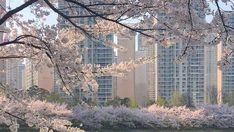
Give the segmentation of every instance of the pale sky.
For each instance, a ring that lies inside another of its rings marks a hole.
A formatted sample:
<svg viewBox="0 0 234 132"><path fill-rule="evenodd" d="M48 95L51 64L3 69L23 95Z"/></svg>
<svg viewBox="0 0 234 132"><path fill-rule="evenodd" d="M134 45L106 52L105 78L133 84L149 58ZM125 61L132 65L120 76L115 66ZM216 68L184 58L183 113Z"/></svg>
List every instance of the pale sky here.
<svg viewBox="0 0 234 132"><path fill-rule="evenodd" d="M46 23L49 25L56 24L57 20L57 17L58 15L52 11L51 12L49 17L47 17ZM7 2L7 6L10 6L12 9L20 5L25 1L23 0L6 0ZM19 13L23 14L25 19L29 19L34 18L36 17L31 13L30 14L30 10L31 9L27 8L23 10ZM229 5L225 5L225 4L221 2L219 3L221 8L224 10L229 11L227 10L231 10L231 7ZM215 3L211 4L210 3L210 7L214 10L216 10L217 9L215 5L213 4ZM208 22L212 20L212 16L206 16L206 19ZM234 0L231 1L234 2Z"/></svg>
<svg viewBox="0 0 234 132"><path fill-rule="evenodd" d="M48 25L52 25L57 23L57 17L58 15L51 10L50 15L47 17L46 22ZM10 6L11 8L12 9L20 5L25 1L23 0L6 0L7 2L7 7ZM35 19L35 16L31 13L30 12L30 8L27 8L23 10L19 13L23 14L24 18L27 19ZM230 6L231 5L227 5L221 2L219 2L220 6L222 10L228 11L232 10ZM216 5L214 3L210 3L210 6L212 10L217 10ZM206 16L206 19L209 23L212 19L212 16ZM231 1L234 2L234 0Z"/></svg>
<svg viewBox="0 0 234 132"><path fill-rule="evenodd" d="M9 6L12 8L10 9L14 9L14 8L19 6L20 5L24 3L24 0L6 0L7 3L6 4L7 8ZM47 18L46 22L49 26L50 25L56 24L57 20L57 17L58 15L52 11L51 12L50 14ZM31 13L30 12L30 8L26 8L19 13L23 14L24 18L26 19L30 19L34 18L35 20L35 16Z"/></svg>

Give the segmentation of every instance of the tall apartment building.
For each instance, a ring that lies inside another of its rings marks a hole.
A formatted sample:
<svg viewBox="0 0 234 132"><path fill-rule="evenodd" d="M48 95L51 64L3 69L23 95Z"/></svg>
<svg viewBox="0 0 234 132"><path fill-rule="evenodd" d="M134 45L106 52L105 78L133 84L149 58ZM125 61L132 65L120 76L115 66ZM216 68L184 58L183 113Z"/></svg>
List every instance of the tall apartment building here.
<svg viewBox="0 0 234 132"><path fill-rule="evenodd" d="M7 59L6 62L6 81L10 88L18 89L20 90L24 89L24 64L22 64L23 60L21 59Z"/></svg>
<svg viewBox="0 0 234 132"><path fill-rule="evenodd" d="M138 67L129 72L123 77L117 77L116 90L116 95L114 96L117 96L121 98L129 98L135 101L138 105L143 106L148 99L147 91L147 85L148 87L147 81L148 77L147 76L147 65L142 65ZM119 63L123 61L128 61L137 59L141 57L145 57L146 56L146 52L145 47L141 45L141 35L134 35L130 37L128 37L118 34L117 37L118 45L125 47L128 50L124 52L118 52L117 57L117 61L115 62Z"/></svg>
<svg viewBox="0 0 234 132"><path fill-rule="evenodd" d="M104 67L114 62L114 52L112 48L105 46L105 45L102 41L96 42L93 41L87 37L82 44L82 46L88 48L88 53L86 53L83 57L83 61L86 65L87 64L89 63L94 65L97 64L98 64ZM113 97L113 78L110 76L106 76L104 77L99 77L96 79L99 85L98 91L97 95L98 103L103 104L108 100L112 99ZM95 24L95 22L94 18L88 17L90 18L79 18L75 20L76 23L81 26L86 25L91 25ZM64 10L63 12L71 15L75 13L80 14L84 14L84 9L80 8L76 8L78 9L74 12L72 11L68 11ZM69 26L70 24L62 18L59 18L59 24L61 28ZM61 0L59 0L58 3L58 7L61 8L67 6L65 2ZM101 36L104 37L105 37L110 40L113 41L113 35L109 34L111 35L105 36ZM58 90L60 86L58 85L57 84L56 88L58 92ZM79 87L78 90L79 92Z"/></svg>
<svg viewBox="0 0 234 132"><path fill-rule="evenodd" d="M176 64L175 61L176 58L184 47L184 43L177 43L169 48L165 48L161 45L156 45L154 53L158 56L156 63L149 66L148 71L149 80L149 84L150 84L148 88L149 92L148 94L150 99L155 99L156 101L158 97L162 97L169 100L175 90L179 91L184 94L190 97L194 104L201 104L206 103L215 102L216 98L214 95L216 93L217 85L217 64L216 58L217 54L216 47L206 47L202 45L193 45L197 52L189 56L182 62L180 64Z"/></svg>
<svg viewBox="0 0 234 132"><path fill-rule="evenodd" d="M117 77L117 83L116 96L120 97L121 98L125 98L125 97L129 98L133 100L136 100L135 91L135 69L134 69L128 73L123 77ZM119 63L125 61L135 60L135 35L134 35L129 38L122 35L117 35L117 39L118 45L125 47L127 50L128 51L118 52L117 57L117 63Z"/></svg>
<svg viewBox="0 0 234 132"><path fill-rule="evenodd" d="M4 60L0 60L0 83L5 84L6 84L6 61Z"/></svg>
<svg viewBox="0 0 234 132"><path fill-rule="evenodd" d="M0 83L1 83L5 84L6 82L6 61L4 60L0 60ZM0 32L1 30L0 35L0 42L3 42L4 32L5 32L6 24L4 23L5 24L1 24L0 27ZM6 7L6 1L5 0L1 0L0 2L1 6L0 9L2 13L3 11L3 9L1 9ZM0 17L2 14L4 13L0 14Z"/></svg>
<svg viewBox="0 0 234 132"><path fill-rule="evenodd" d="M148 66L151 64L143 64L145 65L141 65L136 68L135 69L135 91L136 101L139 105L144 106L146 102L147 102L149 98L148 95L149 91L148 86L149 88L149 84L148 80L150 76L149 77L147 73L148 69ZM138 34L136 37L137 43L137 47L135 53L135 59L137 59L143 57L149 57L149 55L147 53L146 46L144 45L143 44L141 40L142 40L142 36Z"/></svg>
<svg viewBox="0 0 234 132"><path fill-rule="evenodd" d="M194 103L192 104L201 104L213 102L217 99L213 99L212 90L216 90L217 88L216 78L217 74L216 55L217 54L216 47L212 47L212 48L204 46L203 44L195 43L190 44L195 50L195 52L184 59L184 61L179 64L175 63L176 58L185 47L186 46L183 41L176 41L171 47L167 48L164 47L160 44L158 44L149 49L150 51L147 53L157 55L157 60L154 65L152 65L148 68L150 77L149 81L150 87L147 89L151 90L149 93L149 98L157 100L158 97L162 97L169 100L171 97L174 91L179 91L183 94L188 95L186 96L191 99L188 99ZM158 19L169 19L163 12L158 14ZM204 15L198 11L198 16L204 19Z"/></svg>
<svg viewBox="0 0 234 132"><path fill-rule="evenodd" d="M146 65L147 84L147 100L155 100L158 98L158 94L157 91L158 93L157 89L156 91L157 85L156 81L157 77L158 74L156 74L157 70L157 65L156 60L152 63L150 63ZM157 58L156 49L157 45L153 44L151 45L147 45L147 38L143 37L145 36L139 35L138 40L138 51L141 52L145 52L145 55L148 56ZM145 47L143 48L140 47ZM142 50L143 49L145 50Z"/></svg>
<svg viewBox="0 0 234 132"><path fill-rule="evenodd" d="M223 98L229 93L234 92L234 64L233 66L234 59L234 55L232 52L230 59L231 65L227 68L222 70L218 69L218 82L218 103L222 103L223 102ZM227 18L225 19L226 25L233 27L234 25L234 11L226 11L225 10L224 15L229 16L224 18ZM219 60L221 59L223 48L224 50L223 42L221 42L218 46L218 58ZM228 34L234 36L234 34L230 34L230 33Z"/></svg>

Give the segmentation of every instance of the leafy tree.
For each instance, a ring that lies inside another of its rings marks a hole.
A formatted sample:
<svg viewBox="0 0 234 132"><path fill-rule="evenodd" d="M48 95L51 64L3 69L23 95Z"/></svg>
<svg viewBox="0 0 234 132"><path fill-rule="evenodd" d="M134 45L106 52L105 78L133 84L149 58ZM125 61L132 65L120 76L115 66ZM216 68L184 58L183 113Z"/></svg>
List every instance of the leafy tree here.
<svg viewBox="0 0 234 132"><path fill-rule="evenodd" d="M131 99L129 99L128 106L126 107L133 108L137 108L138 106L137 102L135 100Z"/></svg>
<svg viewBox="0 0 234 132"><path fill-rule="evenodd" d="M175 106L183 106L187 104L187 99L186 95L182 95L179 91L174 91L171 98L170 105Z"/></svg>
<svg viewBox="0 0 234 132"><path fill-rule="evenodd" d="M112 100L108 100L105 105L108 106L115 106L113 107L121 106L122 99L121 101L120 97L116 97Z"/></svg>
<svg viewBox="0 0 234 132"><path fill-rule="evenodd" d="M155 101L153 100L148 100L145 102L145 106L149 106L155 104Z"/></svg>
<svg viewBox="0 0 234 132"><path fill-rule="evenodd" d="M212 87L210 93L209 97L208 98L209 100L207 101L211 104L217 104L217 88L216 87Z"/></svg>
<svg viewBox="0 0 234 132"><path fill-rule="evenodd" d="M46 90L42 88L39 88L39 87L35 85L33 86L28 89L26 90L28 91L26 91L29 96L35 99L40 100L46 100L48 95L49 95L49 91Z"/></svg>
<svg viewBox="0 0 234 132"><path fill-rule="evenodd" d="M157 105L160 106L167 106L168 104L166 100L164 98L160 97L159 97L156 102Z"/></svg>
<svg viewBox="0 0 234 132"><path fill-rule="evenodd" d="M128 107L130 102L130 99L126 97L122 99L120 99L121 103L121 105Z"/></svg>
<svg viewBox="0 0 234 132"><path fill-rule="evenodd" d="M231 106L234 106L234 92L230 92L232 93L229 93L224 96L223 103L226 103Z"/></svg>
<svg viewBox="0 0 234 132"><path fill-rule="evenodd" d="M138 107L137 102L136 101L129 98L126 98L126 97L122 99L119 97L117 97L112 100L107 101L105 105L108 106L112 106L116 107L120 106L124 106L132 108L134 108Z"/></svg>
<svg viewBox="0 0 234 132"><path fill-rule="evenodd" d="M57 103L64 103L65 101L65 99L61 97L58 93L53 92L49 93L49 94L46 98L47 101Z"/></svg>

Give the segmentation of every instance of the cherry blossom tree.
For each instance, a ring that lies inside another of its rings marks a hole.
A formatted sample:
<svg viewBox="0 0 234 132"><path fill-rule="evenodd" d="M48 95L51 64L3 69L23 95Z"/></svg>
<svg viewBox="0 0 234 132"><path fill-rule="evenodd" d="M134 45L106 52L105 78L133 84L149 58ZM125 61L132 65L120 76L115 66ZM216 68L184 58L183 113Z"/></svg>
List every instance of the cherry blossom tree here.
<svg viewBox="0 0 234 132"><path fill-rule="evenodd" d="M1 43L1 58L30 58L44 65L45 64L55 67L58 72L65 89L68 93L72 94L71 90L74 85L83 87L92 86L95 90L98 86L94 78L100 76L114 74L124 74L125 70L120 70L120 68L130 69L134 67L139 63L149 62L147 58L140 59L136 62L116 64L107 67L103 67L90 65L84 65L82 62L82 55L86 53L88 49L82 48L78 45L87 37L94 41L102 41L107 45L120 50L125 49L115 44L103 36L113 33L122 34L126 36L136 32L147 37L148 44L161 44L167 48L177 42L183 42L186 46L175 61L180 63L186 56L190 55L195 48L192 44L197 43L203 45L217 45L221 40L224 47L223 57L218 63L221 69L230 63L229 58L232 53L232 34L233 30L232 26L225 21L231 16L223 12L219 2L223 2L231 6L234 4L229 0L221 1L215 0L210 2L202 0L165 1L159 0L136 0L131 1L125 0L113 0L109 1L103 0L94 1L60 0L56 1L42 0L29 0L13 9L2 9L4 12L0 20L0 24L4 24L8 20L11 29L9 41L5 41ZM58 25L54 26L48 26L42 21L48 16L50 12L56 12L59 16L59 20L65 20L67 28L62 28ZM36 16L35 20L23 21L20 11L26 8L30 8L32 13ZM91 24L82 24L78 21L84 18L92 18L94 22ZM207 22L204 18L208 15L213 15L212 22ZM209 4L214 4L218 10L212 10ZM135 22L133 24L126 24L127 19ZM62 5L64 6L57 6L57 4Z"/></svg>
<svg viewBox="0 0 234 132"><path fill-rule="evenodd" d="M118 128L122 130L127 128L134 129L138 128L142 129L147 128L147 129L170 128L176 129L191 128L233 128L234 126L233 117L234 119L234 111L233 107L229 107L228 105L210 105L200 106L194 109L189 109L184 106L176 107L165 107L156 105L152 105L147 108L141 108L133 109L122 106L118 107L96 107L92 108L82 107L77 107L73 109L73 114L72 118L76 124L83 124L83 127L87 129L92 129L96 130L99 129Z"/></svg>

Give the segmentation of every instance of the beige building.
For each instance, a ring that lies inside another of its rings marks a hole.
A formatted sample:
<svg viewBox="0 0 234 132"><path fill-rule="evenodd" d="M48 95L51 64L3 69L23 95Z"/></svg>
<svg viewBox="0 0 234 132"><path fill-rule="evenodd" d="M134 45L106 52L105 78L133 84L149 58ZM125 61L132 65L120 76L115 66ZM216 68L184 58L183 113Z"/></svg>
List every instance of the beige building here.
<svg viewBox="0 0 234 132"><path fill-rule="evenodd" d="M147 75L146 68L147 70L147 65L143 65L136 68L130 72L125 75L127 76L121 77L117 77L116 86L116 95L114 96L117 96L121 98L125 98L126 97L131 99L135 101L140 105L143 106L147 99L148 99L147 90ZM118 52L117 59L117 63L124 61L128 61L138 59L136 58L144 57L146 56L146 52L141 45L141 43L139 44L138 42L138 47L136 47L136 41L139 41L139 35L137 35L137 39L136 40L136 36L127 37L120 35L118 35L117 38L118 44L126 48L128 50L125 52Z"/></svg>
<svg viewBox="0 0 234 132"><path fill-rule="evenodd" d="M218 88L217 87L218 94L217 92L218 102L219 104L223 103L223 100L226 96L227 95L233 92L234 92L234 63L233 65L234 59L234 54L232 53L228 59L227 61L229 61L230 65L222 70L218 69L218 74L217 82ZM234 25L234 11L225 11L224 13L226 21L225 20L227 26L233 27ZM217 59L220 60L221 60L223 51L225 49L224 44L222 41L218 46L217 51L218 49ZM233 36L231 37L232 39L234 34L231 32L228 34Z"/></svg>
<svg viewBox="0 0 234 132"><path fill-rule="evenodd" d="M151 96L155 91L154 92L154 87L152 81L153 79L154 81L154 77L153 75L155 74L152 69L153 67L154 69L154 63L150 63L150 64L141 65L135 69L135 81L136 97L136 101L143 106L144 106L147 101L150 100L151 100ZM154 48L153 44L152 46L146 45L146 38L139 34L136 37L137 42L136 46L137 45L135 56L136 58L145 57L152 57L155 55L149 51L154 51L150 49Z"/></svg>
<svg viewBox="0 0 234 132"><path fill-rule="evenodd" d="M34 85L36 85L40 88L47 89L45 90L51 91L54 86L54 77L53 68L50 68L46 66L41 66L40 68L36 69L35 68L30 60L27 59L26 61L25 70L25 88L27 89Z"/></svg>
<svg viewBox="0 0 234 132"><path fill-rule="evenodd" d="M223 100L222 97L223 99L222 91L223 87L222 83L223 85L223 76L222 71L221 69L217 69L217 102L218 104L222 104ZM221 43L217 45L217 61L221 60L222 56L222 43Z"/></svg>
<svg viewBox="0 0 234 132"><path fill-rule="evenodd" d="M117 77L117 79L116 96L123 98L127 97L131 99L136 100L135 95L135 72L134 70L126 74L126 76L122 77ZM117 59L117 63L124 61L134 60L135 58L135 36L131 36L131 38L126 37L124 36L118 35L117 37L118 45L120 45L126 48L128 50L123 52L118 52Z"/></svg>
<svg viewBox="0 0 234 132"><path fill-rule="evenodd" d="M205 96L204 101L207 104L213 104L217 102L217 89L218 87L217 80L219 76L216 74L218 74L217 63L217 46L212 46L214 47L209 46L205 46L204 49L204 68L205 66L204 73L204 98Z"/></svg>
<svg viewBox="0 0 234 132"><path fill-rule="evenodd" d="M149 88L148 90L149 86L148 81L149 77L147 72L148 66L150 64L145 64L140 66L135 69L135 99L138 104L142 106L144 106L144 104L145 104L148 99L149 101ZM137 51L136 52L136 58L145 57L146 55L146 51L144 50L139 50Z"/></svg>

